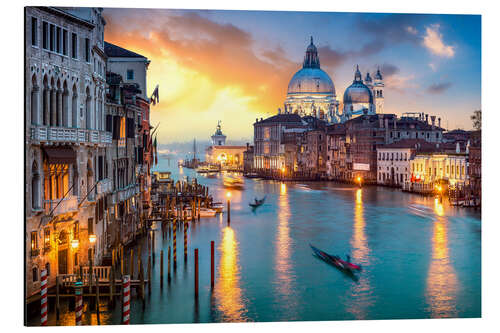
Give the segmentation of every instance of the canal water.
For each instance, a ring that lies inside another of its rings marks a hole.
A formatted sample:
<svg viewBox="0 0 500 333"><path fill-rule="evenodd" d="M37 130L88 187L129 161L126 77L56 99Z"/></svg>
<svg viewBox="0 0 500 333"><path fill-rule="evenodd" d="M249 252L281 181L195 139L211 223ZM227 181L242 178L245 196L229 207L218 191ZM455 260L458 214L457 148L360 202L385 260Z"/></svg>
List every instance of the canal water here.
<svg viewBox="0 0 500 333"><path fill-rule="evenodd" d="M330 320L477 317L481 317L481 224L479 212L463 208L452 207L435 199L401 192L396 189L377 187L358 188L353 186L326 182L285 183L246 178L243 191L231 190L231 225L227 226L225 214L212 218L202 218L200 223L189 224L187 264L183 259L183 232L177 232L178 266L169 286L166 281L162 290L159 283L160 251L173 243L170 238L163 240L158 230L156 237L156 262L153 268L152 289L143 311L141 302L133 293L131 307L131 324L166 323ZM193 170L167 166L164 159L158 169L171 171L174 180L197 177L199 183L209 186L215 201L226 202L226 194L221 175L211 178L196 174ZM362 265L362 272L349 276L313 256L309 244L342 257L350 255L352 262ZM101 308L101 323L120 324L120 306L109 312L104 301ZM194 297L194 248L199 248L200 293L197 302ZM216 245L215 288L210 290L210 243L213 239ZM63 305L61 325L74 325L74 314ZM252 200L266 196L264 206L252 210L248 205ZM84 324L96 324L96 314L85 311ZM51 310L48 323L55 326L55 316ZM146 263L146 245L142 245L143 258ZM38 324L40 318L31 318L31 323Z"/></svg>

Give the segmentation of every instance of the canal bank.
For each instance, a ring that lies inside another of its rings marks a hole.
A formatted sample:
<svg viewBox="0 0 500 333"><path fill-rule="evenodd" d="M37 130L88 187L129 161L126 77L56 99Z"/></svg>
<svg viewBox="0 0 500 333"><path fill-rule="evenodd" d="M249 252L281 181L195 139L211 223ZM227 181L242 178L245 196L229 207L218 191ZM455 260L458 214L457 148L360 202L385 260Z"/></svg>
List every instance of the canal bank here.
<svg viewBox="0 0 500 333"><path fill-rule="evenodd" d="M144 312L140 300L133 292L131 304L131 323L173 323L251 321L377 319L400 318L463 317L478 317L481 313L481 229L480 216L474 212L440 203L431 198L408 194L390 188L368 187L361 189L347 185L323 182L289 184L264 180L245 179L243 191L231 190L231 225L227 228L226 215L221 215L191 224L188 230L188 256L185 264L182 255L170 284L160 288L159 250L166 252L173 242L170 236L164 240L157 231L155 247L156 262L152 270L152 292L146 295ZM343 257L347 254L363 267L357 282L312 256L309 243L329 252ZM213 179L197 175L191 169L171 169L173 179L198 177L198 183L209 186L215 201L226 202L227 189L223 187L222 174ZM120 305L108 312L104 303L101 313L101 323L120 324ZM194 248L199 248L199 295L197 303L194 297ZM210 287L210 243L213 239L215 243L215 284L213 292ZM266 203L252 212L247 203L266 195ZM96 323L94 314L85 314L84 323ZM72 313L62 311L68 325L73 320ZM141 248L143 263L147 260L147 245ZM49 310L49 325L55 324L54 312ZM178 252L182 253L182 237L178 234ZM38 325L40 318L30 318L30 324Z"/></svg>

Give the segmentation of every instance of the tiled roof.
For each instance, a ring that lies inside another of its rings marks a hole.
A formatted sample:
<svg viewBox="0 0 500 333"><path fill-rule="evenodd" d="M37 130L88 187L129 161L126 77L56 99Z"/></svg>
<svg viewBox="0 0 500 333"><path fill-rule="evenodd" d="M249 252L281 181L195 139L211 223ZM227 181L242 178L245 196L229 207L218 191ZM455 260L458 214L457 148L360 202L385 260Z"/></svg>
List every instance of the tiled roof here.
<svg viewBox="0 0 500 333"><path fill-rule="evenodd" d="M301 124L301 118L299 115L295 114L277 114L277 115L269 117L269 118L259 121L258 124L267 123L297 123Z"/></svg>
<svg viewBox="0 0 500 333"><path fill-rule="evenodd" d="M105 46L104 47L105 52L108 57L117 57L136 58L142 58L146 59L146 57L118 46L110 43L108 42L104 42Z"/></svg>
<svg viewBox="0 0 500 333"><path fill-rule="evenodd" d="M379 147L382 148L411 148L415 149L415 148L418 143L419 147L419 150L433 150L437 148L435 143L428 142L422 139L404 139L390 144L386 144ZM442 147L442 142L440 145L441 149Z"/></svg>

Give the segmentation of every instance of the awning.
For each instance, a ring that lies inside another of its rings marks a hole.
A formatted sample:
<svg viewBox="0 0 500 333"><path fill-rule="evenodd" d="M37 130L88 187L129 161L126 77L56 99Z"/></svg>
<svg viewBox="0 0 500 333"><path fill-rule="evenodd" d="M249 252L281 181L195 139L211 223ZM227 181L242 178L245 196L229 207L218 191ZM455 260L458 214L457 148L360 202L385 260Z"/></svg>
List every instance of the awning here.
<svg viewBox="0 0 500 333"><path fill-rule="evenodd" d="M76 164L76 152L72 148L68 147L55 147L53 148L44 148L45 153L47 160L49 164Z"/></svg>

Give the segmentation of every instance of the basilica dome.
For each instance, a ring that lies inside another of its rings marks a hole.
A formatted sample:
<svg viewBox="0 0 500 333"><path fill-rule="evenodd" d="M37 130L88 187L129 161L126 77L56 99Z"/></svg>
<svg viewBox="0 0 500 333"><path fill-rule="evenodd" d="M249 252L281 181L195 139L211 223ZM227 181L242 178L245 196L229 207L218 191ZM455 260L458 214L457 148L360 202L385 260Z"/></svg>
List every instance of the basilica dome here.
<svg viewBox="0 0 500 333"><path fill-rule="evenodd" d="M296 72L290 81L288 87L287 94L304 93L325 93L335 95L335 90L333 82L329 76L326 72L319 68L303 68Z"/></svg>
<svg viewBox="0 0 500 333"><path fill-rule="evenodd" d="M295 113L301 116L313 116L330 122L339 103L336 99L334 83L328 74L320 68L320 62L317 49L312 40L306 50L302 68L293 75L288 85L287 93L287 97L285 101L285 113Z"/></svg>

